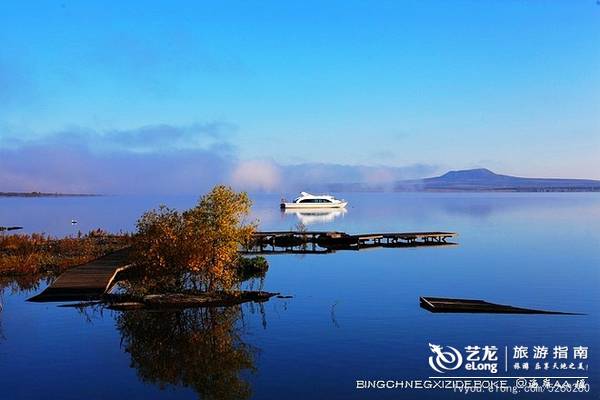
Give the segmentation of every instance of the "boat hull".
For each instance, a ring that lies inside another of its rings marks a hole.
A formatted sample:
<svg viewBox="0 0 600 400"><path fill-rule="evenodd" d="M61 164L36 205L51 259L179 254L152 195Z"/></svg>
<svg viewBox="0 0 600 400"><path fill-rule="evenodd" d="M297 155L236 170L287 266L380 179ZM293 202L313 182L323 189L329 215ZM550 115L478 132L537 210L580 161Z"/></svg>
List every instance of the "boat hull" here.
<svg viewBox="0 0 600 400"><path fill-rule="evenodd" d="M283 209L326 209L345 208L348 202L341 202L339 203L308 203L304 204L300 203L281 203L280 207Z"/></svg>

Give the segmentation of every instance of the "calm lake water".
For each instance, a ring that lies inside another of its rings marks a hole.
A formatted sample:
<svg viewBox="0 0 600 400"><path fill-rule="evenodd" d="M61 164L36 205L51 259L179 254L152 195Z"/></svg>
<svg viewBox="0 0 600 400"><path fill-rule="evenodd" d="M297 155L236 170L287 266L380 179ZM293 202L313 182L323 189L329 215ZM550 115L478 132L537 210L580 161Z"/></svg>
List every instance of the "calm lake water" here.
<svg viewBox="0 0 600 400"><path fill-rule="evenodd" d="M445 230L459 232L458 246L337 252L329 255L268 256L270 266L262 288L294 297L224 310L189 310L185 312L116 312L58 307L56 303L32 304L24 300L45 288L45 281L30 290L6 287L2 298L0 353L0 399L207 398L305 399L390 398L466 398L464 394L447 391L356 389L356 380L409 380L441 375L431 369L429 343L465 350L465 346L498 346L499 376L589 376L591 393L571 395L560 394L498 395L497 398L600 398L600 316L600 194L419 194L391 193L387 194L344 194L350 205L346 213L306 215L280 213L278 196L255 196L254 214L264 230L293 228L299 221L316 230L341 230L351 233L390 231ZM111 231L132 231L140 213L161 203L180 208L193 206L195 197L116 197L85 198L0 198L0 225L23 225L26 231L67 235L99 227ZM479 299L518 306L585 313L581 315L540 315L432 314L420 308L417 299L422 295ZM548 346L551 367L554 346L567 346L571 362L573 346L589 347L588 358L583 360L586 370L533 371L533 346ZM531 371L515 371L513 356L513 346L528 346ZM467 371L464 366L443 376L481 376L487 373ZM491 398L490 394L472 394L466 397ZM505 345L510 361L505 372Z"/></svg>

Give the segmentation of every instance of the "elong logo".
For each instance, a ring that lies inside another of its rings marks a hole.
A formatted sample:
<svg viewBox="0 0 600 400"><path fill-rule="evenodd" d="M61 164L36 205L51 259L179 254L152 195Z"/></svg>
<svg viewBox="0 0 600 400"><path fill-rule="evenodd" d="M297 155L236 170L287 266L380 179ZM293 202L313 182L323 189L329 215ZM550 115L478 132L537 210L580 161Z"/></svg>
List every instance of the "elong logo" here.
<svg viewBox="0 0 600 400"><path fill-rule="evenodd" d="M432 369L439 373L443 373L446 371L450 371L458 369L462 364L463 359L460 351L453 347L449 346L444 347L449 350L443 351L443 346L433 344L429 343L430 350L436 355L434 356L429 356L429 364Z"/></svg>

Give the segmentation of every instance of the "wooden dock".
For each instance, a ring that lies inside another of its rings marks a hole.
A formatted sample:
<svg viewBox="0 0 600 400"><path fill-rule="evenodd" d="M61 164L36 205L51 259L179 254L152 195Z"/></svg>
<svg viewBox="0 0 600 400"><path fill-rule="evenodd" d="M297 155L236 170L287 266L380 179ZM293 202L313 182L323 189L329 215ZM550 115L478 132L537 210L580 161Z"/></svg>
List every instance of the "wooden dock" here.
<svg viewBox="0 0 600 400"><path fill-rule="evenodd" d="M483 300L425 297L423 296L419 298L420 307L434 313L482 313L505 314L542 314L565 315L582 315L577 313L544 310L532 309L492 303Z"/></svg>
<svg viewBox="0 0 600 400"><path fill-rule="evenodd" d="M241 250L241 254L328 254L341 250L360 250L383 247L388 248L396 248L430 246L441 246L456 245L446 240L456 237L457 233L449 232L375 233L351 235L343 232L319 231L278 231L274 232L258 232L254 234L252 243L247 247ZM127 262L130 248L126 248L102 257L87 264L72 268L63 273L48 287L41 293L28 300L36 302L59 301L81 301L98 299L112 287L119 273L131 267Z"/></svg>
<svg viewBox="0 0 600 400"><path fill-rule="evenodd" d="M335 231L266 231L255 233L251 245L244 249L243 254L326 254L339 250L357 250L380 247L391 248L455 245L447 240L458 236L453 232L398 232L351 234Z"/></svg>
<svg viewBox="0 0 600 400"><path fill-rule="evenodd" d="M80 301L97 299L109 290L112 286L116 277L120 272L125 270L130 267L127 263L129 248L126 248L97 259L87 264L76 267L68 270L59 276L54 282L41 293L29 299L29 301L38 302L61 301Z"/></svg>

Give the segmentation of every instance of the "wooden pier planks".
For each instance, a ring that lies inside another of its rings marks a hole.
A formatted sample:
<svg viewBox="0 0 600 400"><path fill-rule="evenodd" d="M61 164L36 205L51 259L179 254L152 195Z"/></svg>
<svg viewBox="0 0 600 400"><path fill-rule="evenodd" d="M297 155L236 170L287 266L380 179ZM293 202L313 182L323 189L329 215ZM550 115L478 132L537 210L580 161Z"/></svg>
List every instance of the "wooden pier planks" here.
<svg viewBox="0 0 600 400"><path fill-rule="evenodd" d="M356 250L380 247L393 248L454 245L446 240L458 236L453 232L397 232L350 234L337 231L267 231L265 232L255 232L252 244L241 251L246 254L325 254L331 251L340 250Z"/></svg>
<svg viewBox="0 0 600 400"><path fill-rule="evenodd" d="M99 297L107 291L112 285L114 280L118 273L128 268L127 260L130 248L126 248L97 259L87 264L76 267L68 270L59 276L54 283L47 288L41 293L29 299L29 301L39 302L52 301L87 300Z"/></svg>

